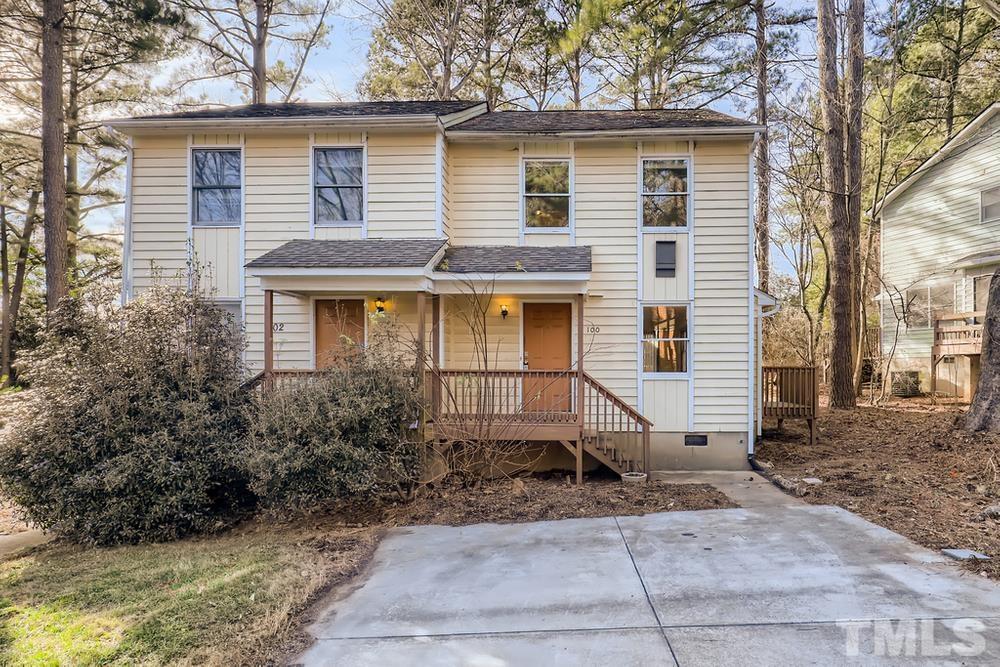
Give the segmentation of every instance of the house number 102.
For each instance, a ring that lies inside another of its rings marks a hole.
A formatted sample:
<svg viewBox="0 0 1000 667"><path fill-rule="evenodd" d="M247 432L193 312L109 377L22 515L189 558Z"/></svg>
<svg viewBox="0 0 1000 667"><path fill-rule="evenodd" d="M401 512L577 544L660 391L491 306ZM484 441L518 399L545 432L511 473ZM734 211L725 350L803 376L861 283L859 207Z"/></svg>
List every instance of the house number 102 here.
<svg viewBox="0 0 1000 667"><path fill-rule="evenodd" d="M284 329L284 323L273 323L272 326L272 331L275 332L282 332Z"/></svg>

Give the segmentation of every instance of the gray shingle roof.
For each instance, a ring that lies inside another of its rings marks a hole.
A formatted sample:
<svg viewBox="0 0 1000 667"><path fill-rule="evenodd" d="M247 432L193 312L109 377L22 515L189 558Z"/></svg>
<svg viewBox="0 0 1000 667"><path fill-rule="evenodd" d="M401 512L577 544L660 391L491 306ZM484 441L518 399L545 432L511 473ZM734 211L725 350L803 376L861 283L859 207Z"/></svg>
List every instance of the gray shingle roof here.
<svg viewBox="0 0 1000 667"><path fill-rule="evenodd" d="M591 248L587 246L534 247L522 246L454 246L447 249L444 257L435 270L453 273L553 272L591 272Z"/></svg>
<svg viewBox="0 0 1000 667"><path fill-rule="evenodd" d="M462 111L482 103L474 101L395 101L389 102L300 103L278 103L256 104L206 109L136 117L131 120L175 119L180 120L214 119L304 118L335 118L365 116L446 115Z"/></svg>
<svg viewBox="0 0 1000 667"><path fill-rule="evenodd" d="M417 268L426 266L447 242L439 239L376 239L354 240L323 240L307 239L290 241L248 263L246 267L255 268Z"/></svg>
<svg viewBox="0 0 1000 667"><path fill-rule="evenodd" d="M479 115L449 128L448 132L501 132L548 133L582 131L622 131L667 128L726 128L755 127L752 122L707 109L657 109L653 110L592 110L570 111L563 110L532 112L520 111L492 112Z"/></svg>

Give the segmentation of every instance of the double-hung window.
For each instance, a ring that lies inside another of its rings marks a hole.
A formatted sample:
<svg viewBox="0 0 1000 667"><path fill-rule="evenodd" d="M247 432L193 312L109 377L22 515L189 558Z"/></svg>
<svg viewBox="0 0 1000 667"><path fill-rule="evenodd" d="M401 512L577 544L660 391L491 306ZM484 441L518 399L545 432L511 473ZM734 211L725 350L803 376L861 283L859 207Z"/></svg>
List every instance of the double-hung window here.
<svg viewBox="0 0 1000 667"><path fill-rule="evenodd" d="M534 231L552 229L568 229L570 225L572 203L570 182L571 172L569 160L532 160L523 161L523 223L526 231Z"/></svg>
<svg viewBox="0 0 1000 667"><path fill-rule="evenodd" d="M237 149L194 149L192 155L193 225L238 225L241 221L242 181L241 172L241 151Z"/></svg>
<svg viewBox="0 0 1000 667"><path fill-rule="evenodd" d="M688 160L683 158L652 158L642 160L642 178L641 189L642 211L642 227L687 227L689 214L688 167Z"/></svg>
<svg viewBox="0 0 1000 667"><path fill-rule="evenodd" d="M315 225L362 225L364 220L364 150L358 147L314 148L313 198L314 220Z"/></svg>
<svg viewBox="0 0 1000 667"><path fill-rule="evenodd" d="M980 191L980 222L986 222L1000 220L1000 185Z"/></svg>
<svg viewBox="0 0 1000 667"><path fill-rule="evenodd" d="M641 345L644 373L686 373L688 368L688 308L683 305L647 305L642 308L643 326Z"/></svg>

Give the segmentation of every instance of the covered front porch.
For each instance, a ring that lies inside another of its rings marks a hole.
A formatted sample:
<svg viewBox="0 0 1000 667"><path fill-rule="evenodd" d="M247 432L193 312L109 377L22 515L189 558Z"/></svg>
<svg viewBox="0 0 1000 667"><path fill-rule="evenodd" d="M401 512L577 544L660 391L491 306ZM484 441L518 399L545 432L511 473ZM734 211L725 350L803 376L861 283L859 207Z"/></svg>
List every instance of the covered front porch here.
<svg viewBox="0 0 1000 667"><path fill-rule="evenodd" d="M247 265L260 278L263 295L263 375L269 386L300 381L333 362L345 346L363 345L382 328L391 327L412 363L426 399L425 438L437 443L490 440L561 444L574 456L577 480L582 480L585 453L620 474L648 471L650 422L586 372L586 356L593 343L586 335L586 308L590 267L590 248L446 247L443 242L422 240L374 241L297 241L292 253L275 251ZM281 357L282 323L276 316L278 298L288 307L308 311L309 363L285 363ZM362 266L340 266L348 262L358 264L358 253L367 257ZM384 266L392 257L409 265ZM302 267L306 256L313 266Z"/></svg>

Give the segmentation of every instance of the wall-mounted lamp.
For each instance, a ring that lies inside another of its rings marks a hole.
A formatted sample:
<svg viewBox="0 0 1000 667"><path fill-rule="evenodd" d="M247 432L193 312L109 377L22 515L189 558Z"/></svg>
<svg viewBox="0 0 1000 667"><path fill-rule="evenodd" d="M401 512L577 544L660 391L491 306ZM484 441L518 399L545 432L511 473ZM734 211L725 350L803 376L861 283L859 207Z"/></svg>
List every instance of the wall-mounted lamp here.
<svg viewBox="0 0 1000 667"><path fill-rule="evenodd" d="M375 299L374 303L375 305L375 309L377 313L384 313L385 309L385 302L383 297L380 296Z"/></svg>
<svg viewBox="0 0 1000 667"><path fill-rule="evenodd" d="M503 303L500 307L500 312L502 319L506 319L509 313L508 305L504 304Z"/></svg>

